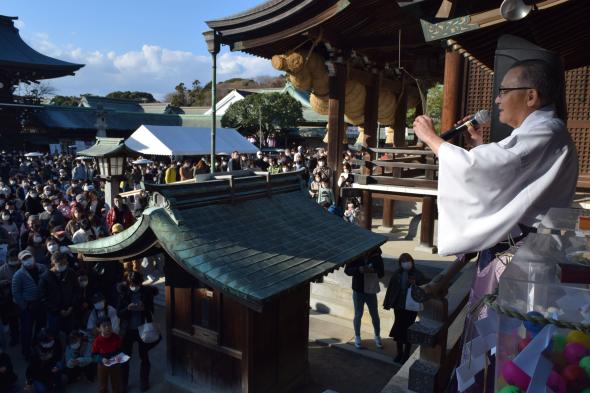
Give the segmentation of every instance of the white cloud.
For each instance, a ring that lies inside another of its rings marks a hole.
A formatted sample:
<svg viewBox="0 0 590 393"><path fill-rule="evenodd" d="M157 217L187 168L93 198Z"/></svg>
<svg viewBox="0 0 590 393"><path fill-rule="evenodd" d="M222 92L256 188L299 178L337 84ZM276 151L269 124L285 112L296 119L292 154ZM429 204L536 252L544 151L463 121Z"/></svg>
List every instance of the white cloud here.
<svg viewBox="0 0 590 393"><path fill-rule="evenodd" d="M139 50L122 53L85 50L77 46L70 44L61 47L52 42L48 34L38 33L27 42L41 53L67 61L86 65L74 75L51 80L47 82L55 87L58 95L77 95L86 93L103 94L117 90L135 90L151 92L156 98L161 99L181 81L190 86L195 79L199 79L203 85L211 79L211 55L197 55L192 52L169 49L154 45L145 44ZM263 75L278 75L268 60L241 53L224 52L218 58L218 81L236 77L252 78Z"/></svg>

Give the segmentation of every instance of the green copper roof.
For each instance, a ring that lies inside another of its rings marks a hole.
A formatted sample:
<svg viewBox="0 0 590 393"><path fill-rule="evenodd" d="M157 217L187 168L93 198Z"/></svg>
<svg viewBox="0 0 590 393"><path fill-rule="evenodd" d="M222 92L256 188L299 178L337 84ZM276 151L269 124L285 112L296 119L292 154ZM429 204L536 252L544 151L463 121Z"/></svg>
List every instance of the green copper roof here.
<svg viewBox="0 0 590 393"><path fill-rule="evenodd" d="M115 236L72 246L72 250L91 258L116 259L116 255L135 254L155 239L169 255L189 273L217 289L243 299L246 303L260 306L267 300L283 292L318 278L384 243L386 238L346 222L340 218L329 214L307 197L302 189L299 175L294 173L266 176L253 175L230 179L225 178L199 183L177 185L151 186L152 206L134 226Z"/></svg>
<svg viewBox="0 0 590 393"><path fill-rule="evenodd" d="M125 146L123 138L118 138L96 137L96 144L87 149L81 151L76 154L79 156L98 157L109 156L123 156L127 155L132 152Z"/></svg>

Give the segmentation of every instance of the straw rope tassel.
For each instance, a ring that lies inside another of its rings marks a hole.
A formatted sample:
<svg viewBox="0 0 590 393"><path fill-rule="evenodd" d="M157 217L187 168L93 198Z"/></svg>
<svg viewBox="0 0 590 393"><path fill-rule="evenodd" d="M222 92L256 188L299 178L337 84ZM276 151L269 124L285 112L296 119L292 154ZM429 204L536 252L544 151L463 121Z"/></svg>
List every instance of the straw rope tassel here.
<svg viewBox="0 0 590 393"><path fill-rule="evenodd" d="M366 148L368 146L367 141L367 136L366 136L364 127L360 127L360 125L358 128L359 134L355 144L358 145L362 146Z"/></svg>
<svg viewBox="0 0 590 393"><path fill-rule="evenodd" d="M393 128L388 126L388 127L385 128L386 136L385 144L394 144L394 130Z"/></svg>

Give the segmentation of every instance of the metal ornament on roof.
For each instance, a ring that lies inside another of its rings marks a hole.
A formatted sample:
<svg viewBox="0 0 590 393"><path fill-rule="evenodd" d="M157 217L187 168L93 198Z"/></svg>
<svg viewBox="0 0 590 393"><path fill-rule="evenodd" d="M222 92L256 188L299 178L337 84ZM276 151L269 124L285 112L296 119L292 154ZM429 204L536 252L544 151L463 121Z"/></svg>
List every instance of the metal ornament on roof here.
<svg viewBox="0 0 590 393"><path fill-rule="evenodd" d="M504 0L500 7L500 12L503 18L509 21L517 21L522 19L526 17L530 13L534 6L526 4L523 0Z"/></svg>

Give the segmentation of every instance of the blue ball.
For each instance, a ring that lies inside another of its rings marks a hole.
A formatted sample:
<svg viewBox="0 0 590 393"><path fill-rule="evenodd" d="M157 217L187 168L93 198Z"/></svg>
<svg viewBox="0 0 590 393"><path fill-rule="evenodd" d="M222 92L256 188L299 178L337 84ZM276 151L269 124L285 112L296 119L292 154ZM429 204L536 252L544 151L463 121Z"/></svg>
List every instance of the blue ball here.
<svg viewBox="0 0 590 393"><path fill-rule="evenodd" d="M543 324L536 323L529 321L524 321L523 324L527 331L534 336L535 335L541 331L544 326ZM544 317L544 315L540 313L535 311L527 312L527 316L540 317Z"/></svg>

